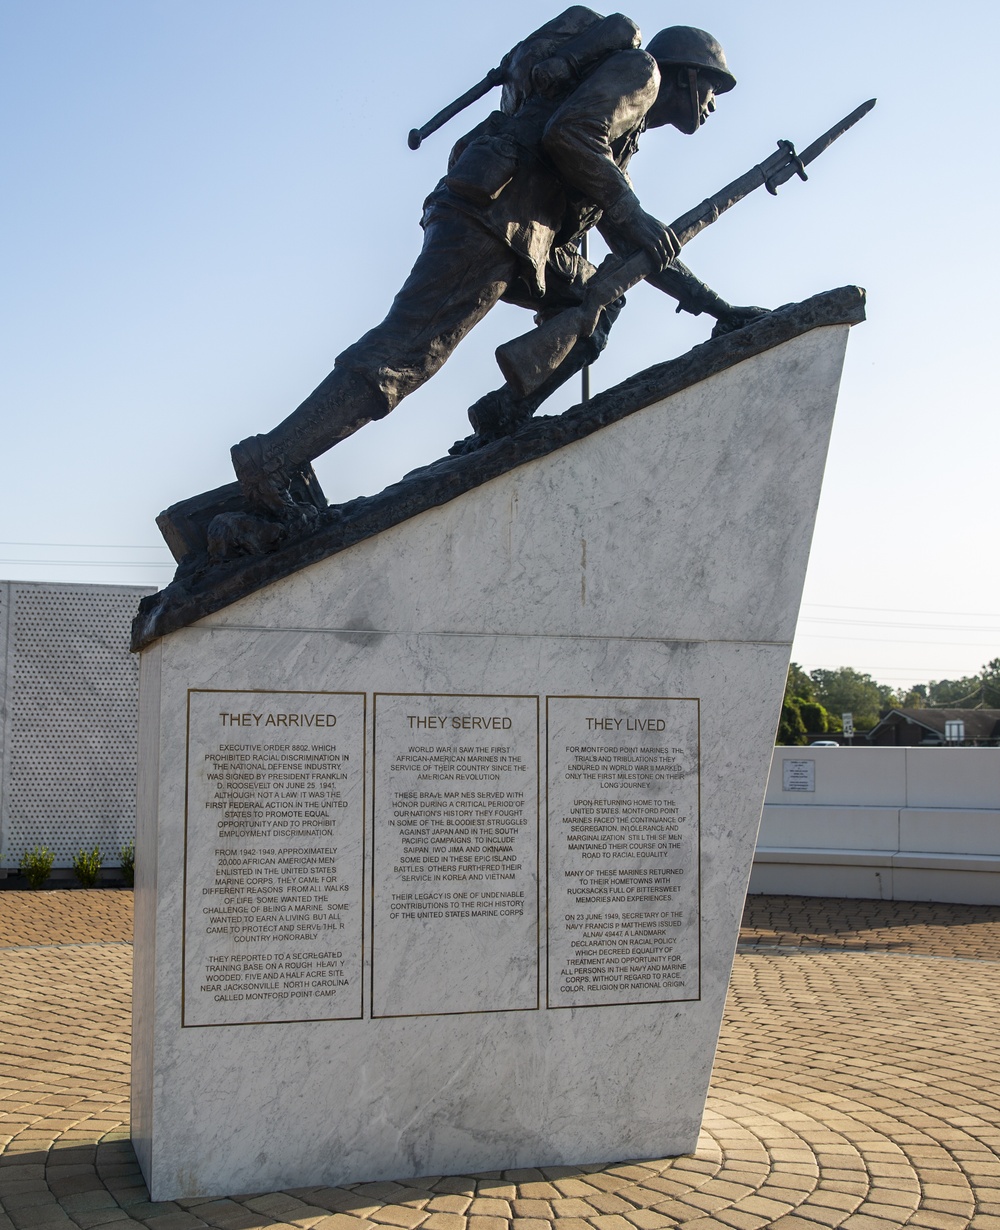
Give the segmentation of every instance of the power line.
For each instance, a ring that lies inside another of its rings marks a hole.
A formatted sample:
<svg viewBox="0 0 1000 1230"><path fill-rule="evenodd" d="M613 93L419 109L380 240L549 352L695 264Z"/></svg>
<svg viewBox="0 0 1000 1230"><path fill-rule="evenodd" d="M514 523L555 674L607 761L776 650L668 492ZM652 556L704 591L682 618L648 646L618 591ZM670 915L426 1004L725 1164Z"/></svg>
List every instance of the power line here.
<svg viewBox="0 0 1000 1230"><path fill-rule="evenodd" d="M916 667L911 671L904 674L895 674L891 671L883 671L875 667L872 672L863 672L870 675L877 685L883 685L909 688L920 682L930 683L953 682L964 677L960 672L930 671L923 667ZM837 666L814 666L811 670L837 670Z"/></svg>
<svg viewBox="0 0 1000 1230"><path fill-rule="evenodd" d="M917 671L943 671L950 670L954 671L961 669L953 665L948 666L917 664L882 664L874 663L870 669L890 674ZM844 668L846 664L842 660L825 662L803 655L806 661L818 663L809 669L818 669L835 670ZM859 668L852 668L857 670L861 673L869 673ZM800 662L795 663L801 666Z"/></svg>
<svg viewBox="0 0 1000 1230"><path fill-rule="evenodd" d="M795 639L832 639L857 643L895 644L912 646L923 645L929 645L939 647L990 648L996 649L1000 640L1000 633L998 633L998 639L990 642L947 642L936 640L929 640L894 638L878 638L859 636L839 636L832 634L819 634L808 631L802 631Z"/></svg>
<svg viewBox="0 0 1000 1230"><path fill-rule="evenodd" d="M932 667L922 664L881 664L875 663L870 669L883 671L887 673L935 670L955 670L960 668L953 666L944 667L937 665ZM841 661L831 662L820 663L811 669L841 669L846 665ZM813 660L807 658L808 662ZM801 662L796 664L801 666Z"/></svg>
<svg viewBox="0 0 1000 1230"><path fill-rule="evenodd" d="M959 631L994 633L1000 637L1000 628L996 629L982 626L930 624L924 623L909 623L898 621L855 620L832 617L812 616L800 616L799 623L807 622L845 626L910 629L917 630Z"/></svg>
<svg viewBox="0 0 1000 1230"><path fill-rule="evenodd" d="M817 607L825 609L864 611L874 611L884 613L904 613L924 615L956 615L966 617L976 617L1000 619L1000 615L994 613L924 610L912 608L872 608L856 605L845 605L814 603L809 602L801 605L811 607Z"/></svg>

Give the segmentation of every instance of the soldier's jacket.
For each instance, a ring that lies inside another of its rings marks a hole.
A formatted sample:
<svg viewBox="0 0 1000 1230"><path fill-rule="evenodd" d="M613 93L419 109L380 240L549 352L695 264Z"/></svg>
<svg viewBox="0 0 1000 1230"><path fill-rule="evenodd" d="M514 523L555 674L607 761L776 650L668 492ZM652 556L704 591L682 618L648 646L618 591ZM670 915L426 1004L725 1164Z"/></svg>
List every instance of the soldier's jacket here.
<svg viewBox="0 0 1000 1230"><path fill-rule="evenodd" d="M570 277L577 252L569 245L632 187L625 171L658 91L659 73L654 59L631 44L638 41L638 30L624 17L607 18L577 5L531 36L551 32L556 54L567 34L583 35L591 62L582 66L582 78L562 96L551 100L531 91L528 81L530 64L518 64L518 47L510 55L502 110L495 112L457 143L452 152L448 172L425 202L425 221L443 206L470 215L523 259L523 275L531 293L539 297L545 292L546 265L550 262ZM531 59L538 59L533 45Z"/></svg>

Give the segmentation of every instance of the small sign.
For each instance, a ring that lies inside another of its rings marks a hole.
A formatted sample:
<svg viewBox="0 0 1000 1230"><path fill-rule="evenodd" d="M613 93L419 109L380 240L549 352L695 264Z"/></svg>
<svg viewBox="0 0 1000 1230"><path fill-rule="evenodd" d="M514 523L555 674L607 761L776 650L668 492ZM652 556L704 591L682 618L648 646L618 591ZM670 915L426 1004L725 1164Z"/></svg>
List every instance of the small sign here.
<svg viewBox="0 0 1000 1230"><path fill-rule="evenodd" d="M853 717L853 713L842 713L843 733L845 737L853 737L854 733Z"/></svg>
<svg viewBox="0 0 1000 1230"><path fill-rule="evenodd" d="M810 792L815 792L815 759L788 759L783 761L783 791Z"/></svg>
<svg viewBox="0 0 1000 1230"><path fill-rule="evenodd" d="M964 720L946 720L945 725L945 739L949 742L962 742L965 738L965 725Z"/></svg>

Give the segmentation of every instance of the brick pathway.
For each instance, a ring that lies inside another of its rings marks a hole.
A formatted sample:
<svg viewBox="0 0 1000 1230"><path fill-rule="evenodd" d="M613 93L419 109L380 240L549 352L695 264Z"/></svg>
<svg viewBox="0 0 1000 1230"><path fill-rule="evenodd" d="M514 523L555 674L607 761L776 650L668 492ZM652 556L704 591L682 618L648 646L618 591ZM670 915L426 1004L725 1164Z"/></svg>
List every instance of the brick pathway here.
<svg viewBox="0 0 1000 1230"><path fill-rule="evenodd" d="M151 1204L127 1140L130 948L121 906L86 901L99 893L0 894L0 931L9 938L0 956L0 1230L86 1230L113 1222L142 1223L151 1230L381 1230L659 1230L682 1225L687 1230L834 1230L890 1230L905 1225L933 1230L1000 1230L1000 1053L996 1009L1000 967L1000 912L967 907L757 897L749 902L699 1150L689 1158L440 1178ZM67 910L69 944L59 947L11 947L14 917L30 937L51 934L46 912ZM105 910L119 910L113 937L87 941L85 937Z"/></svg>
<svg viewBox="0 0 1000 1230"><path fill-rule="evenodd" d="M73 890L0 891L0 948L104 941L132 942L132 891L123 889Z"/></svg>
<svg viewBox="0 0 1000 1230"><path fill-rule="evenodd" d="M741 948L767 949L775 946L816 947L867 951L900 952L994 960L1000 960L1000 906L961 906L942 903L919 903L755 895L747 899L740 939Z"/></svg>

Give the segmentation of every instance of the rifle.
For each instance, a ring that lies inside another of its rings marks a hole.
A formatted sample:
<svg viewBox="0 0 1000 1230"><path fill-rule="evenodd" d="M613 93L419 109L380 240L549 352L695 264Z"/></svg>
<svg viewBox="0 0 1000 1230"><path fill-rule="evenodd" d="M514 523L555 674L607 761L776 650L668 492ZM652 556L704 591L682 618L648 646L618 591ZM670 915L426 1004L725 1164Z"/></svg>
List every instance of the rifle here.
<svg viewBox="0 0 1000 1230"><path fill-rule="evenodd" d="M537 390L557 369L579 339L593 335L602 310L644 278L659 271L644 250L623 258L608 256L587 283L582 304L563 311L531 331L496 348L496 358L503 376L521 398ZM873 98L861 105L798 154L790 141L780 140L774 154L674 221L671 228L681 247L755 189L763 185L774 196L778 187L796 175L806 181L805 167L872 109L877 101Z"/></svg>

